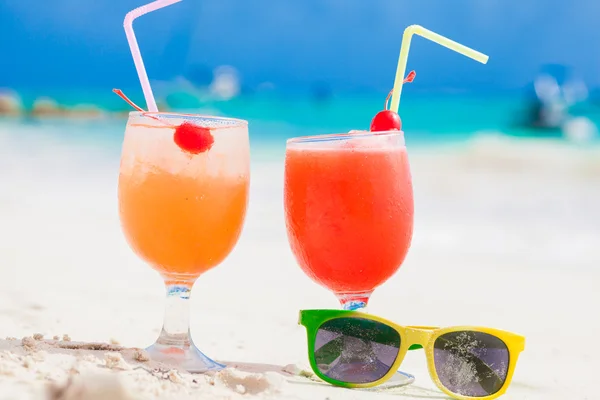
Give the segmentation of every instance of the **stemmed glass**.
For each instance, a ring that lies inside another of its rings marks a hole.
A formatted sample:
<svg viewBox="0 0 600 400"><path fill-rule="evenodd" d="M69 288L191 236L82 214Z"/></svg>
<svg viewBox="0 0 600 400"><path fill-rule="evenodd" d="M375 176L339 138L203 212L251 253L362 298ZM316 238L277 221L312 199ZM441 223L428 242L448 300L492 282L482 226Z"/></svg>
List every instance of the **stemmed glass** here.
<svg viewBox="0 0 600 400"><path fill-rule="evenodd" d="M202 372L221 369L222 365L205 356L193 343L189 329L189 298L194 283L201 274L218 265L226 258L236 244L241 232L248 202L249 174L249 144L247 122L242 120L182 114L132 112L129 116L122 151L118 189L120 218L124 234L133 251L159 273L165 281L167 296L163 328L155 344L147 349L152 359L176 365L190 372Z"/></svg>
<svg viewBox="0 0 600 400"><path fill-rule="evenodd" d="M414 212L412 182L403 131L364 132L292 138L287 141L285 165L284 195L285 215L288 238L293 253L302 270L316 282L334 293L343 309L366 311L371 293L397 271L406 257L412 238ZM389 385L408 384L415 378L401 372Z"/></svg>

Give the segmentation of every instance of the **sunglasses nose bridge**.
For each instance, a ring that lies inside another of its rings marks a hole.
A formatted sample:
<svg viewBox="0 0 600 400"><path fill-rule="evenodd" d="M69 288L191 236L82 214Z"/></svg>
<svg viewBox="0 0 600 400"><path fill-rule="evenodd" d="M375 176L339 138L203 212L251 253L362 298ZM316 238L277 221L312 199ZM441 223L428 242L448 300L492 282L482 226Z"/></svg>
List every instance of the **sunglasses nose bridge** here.
<svg viewBox="0 0 600 400"><path fill-rule="evenodd" d="M405 332L406 332L406 339L410 345L419 345L423 347L427 344L432 336L433 332L429 330L423 329L411 328L407 328Z"/></svg>

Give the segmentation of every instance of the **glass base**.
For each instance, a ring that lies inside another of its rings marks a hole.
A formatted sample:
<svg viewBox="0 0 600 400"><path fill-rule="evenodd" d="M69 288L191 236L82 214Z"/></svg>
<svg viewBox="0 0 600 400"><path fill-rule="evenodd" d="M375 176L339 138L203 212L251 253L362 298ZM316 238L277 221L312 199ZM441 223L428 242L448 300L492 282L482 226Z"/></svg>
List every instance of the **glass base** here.
<svg viewBox="0 0 600 400"><path fill-rule="evenodd" d="M152 360L177 367L191 373L204 373L212 371L219 371L226 366L211 359L202 353L193 343L189 346L183 347L172 346L156 343L146 349Z"/></svg>
<svg viewBox="0 0 600 400"><path fill-rule="evenodd" d="M415 381L415 377L409 373L398 371L388 380L382 384L375 387L362 389L359 390L373 391L377 391L389 389L397 388L410 385Z"/></svg>
<svg viewBox="0 0 600 400"><path fill-rule="evenodd" d="M165 277L167 294L164 323L160 335L154 344L146 349L151 359L191 373L201 373L222 370L225 366L207 357L196 347L191 337L189 329L189 299L194 280L186 280L180 277Z"/></svg>

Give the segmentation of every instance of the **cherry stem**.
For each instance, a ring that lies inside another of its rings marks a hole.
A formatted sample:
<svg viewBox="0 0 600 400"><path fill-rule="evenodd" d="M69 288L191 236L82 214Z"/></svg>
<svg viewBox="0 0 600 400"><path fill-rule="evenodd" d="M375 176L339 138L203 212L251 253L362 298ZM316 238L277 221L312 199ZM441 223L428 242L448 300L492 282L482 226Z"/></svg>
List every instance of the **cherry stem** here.
<svg viewBox="0 0 600 400"><path fill-rule="evenodd" d="M132 101L119 89L113 89L113 92L123 99L126 102L138 111L142 112L146 112L143 109L138 106Z"/></svg>
<svg viewBox="0 0 600 400"><path fill-rule="evenodd" d="M113 89L113 92L116 94L135 109L140 112L145 116L147 116L160 122L169 126L174 127L174 126L161 119L149 114L144 110L140 107L138 106L124 94L122 90L118 89Z"/></svg>
<svg viewBox="0 0 600 400"><path fill-rule="evenodd" d="M403 80L403 84L405 83L409 83L413 82L416 76L416 72L413 70L411 71L410 71L406 78ZM389 100L393 92L393 88L388 94L385 101L384 106L384 110L388 110L388 106Z"/></svg>

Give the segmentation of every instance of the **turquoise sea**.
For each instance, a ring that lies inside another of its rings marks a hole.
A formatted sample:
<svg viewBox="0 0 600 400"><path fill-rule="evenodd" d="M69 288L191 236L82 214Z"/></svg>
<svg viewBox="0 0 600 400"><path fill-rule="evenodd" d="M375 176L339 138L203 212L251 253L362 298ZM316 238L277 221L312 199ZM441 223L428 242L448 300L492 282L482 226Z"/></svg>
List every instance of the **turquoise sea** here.
<svg viewBox="0 0 600 400"><path fill-rule="evenodd" d="M268 94L244 94L230 100L219 100L208 97L200 99L182 93L169 95L168 102L173 105L170 110L241 118L249 121L251 142L259 147L283 150L287 139L295 136L345 132L355 129L368 129L371 118L384 106L385 94L372 94L345 96L335 95L325 99L312 99L307 96ZM474 136L483 132L501 133L509 136L551 138L561 141L566 141L563 133L557 130L534 130L523 125L527 115L529 106L525 97L517 94L507 95L473 96L450 94L432 96L407 92L403 95L400 111L407 144L413 146L463 142ZM11 131L27 127L70 141L97 142L111 147L120 145L124 130L126 113L132 109L111 91L84 90L74 91L49 90L44 94L66 108L89 103L111 112L106 118L65 120L57 118L35 119L24 118L0 120ZM600 105L592 103L582 103L569 110L573 117L584 117L600 128ZM24 108L30 108L39 93L20 92ZM145 103L138 88L124 92L143 108ZM599 142L597 136L587 144Z"/></svg>

